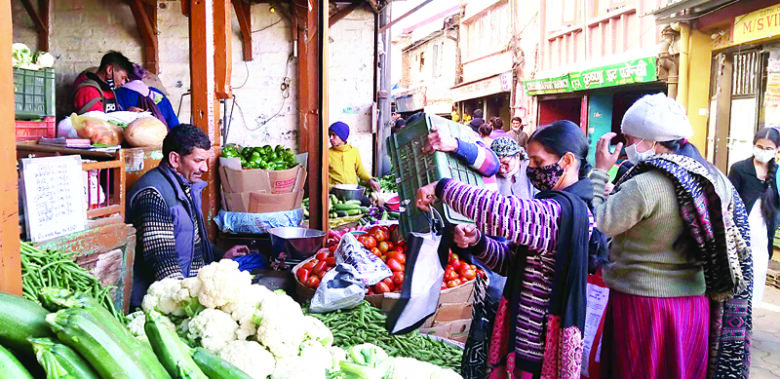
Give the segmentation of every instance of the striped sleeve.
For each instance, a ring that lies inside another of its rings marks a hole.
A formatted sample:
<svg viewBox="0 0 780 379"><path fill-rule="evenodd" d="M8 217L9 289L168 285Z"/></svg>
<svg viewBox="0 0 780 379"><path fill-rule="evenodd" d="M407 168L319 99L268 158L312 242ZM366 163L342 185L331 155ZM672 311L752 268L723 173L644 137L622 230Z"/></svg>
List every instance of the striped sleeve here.
<svg viewBox="0 0 780 379"><path fill-rule="evenodd" d="M146 189L138 194L132 206L139 210L138 215L134 223L138 230L138 242L141 246L145 263L155 272L155 280L160 280L168 277L183 278L182 272L178 262L178 255L175 247L174 228L173 219L161 195L155 189Z"/></svg>
<svg viewBox="0 0 780 379"><path fill-rule="evenodd" d="M491 177L497 174L499 169L500 163L496 155L480 141L473 143L464 141L457 139L458 143L458 147L453 153L463 162L483 176L487 177Z"/></svg>
<svg viewBox="0 0 780 379"><path fill-rule="evenodd" d="M543 252L553 250L557 243L558 221L560 214L560 207L558 203L551 199L539 200L526 200L511 196L504 196L494 191L465 184L456 180L450 180L443 184L440 197L444 203L463 215L475 221L478 228L482 233L492 236L505 238L511 244L518 244L527 246L531 251Z"/></svg>
<svg viewBox="0 0 780 379"><path fill-rule="evenodd" d="M505 242L499 241L488 236L482 235L480 240L477 245L473 247L474 256L483 264L491 270L500 275L504 276L508 276L510 269L513 267L514 255L509 245Z"/></svg>

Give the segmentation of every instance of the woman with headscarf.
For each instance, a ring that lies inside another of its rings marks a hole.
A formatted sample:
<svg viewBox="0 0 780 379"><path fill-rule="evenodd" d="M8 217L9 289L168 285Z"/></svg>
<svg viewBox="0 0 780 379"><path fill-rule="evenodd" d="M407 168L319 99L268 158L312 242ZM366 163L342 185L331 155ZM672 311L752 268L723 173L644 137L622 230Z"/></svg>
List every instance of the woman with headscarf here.
<svg viewBox="0 0 780 379"><path fill-rule="evenodd" d="M443 179L418 189L417 206L426 211L437 198L458 212L474 220L476 225L456 225L453 241L462 248L469 248L480 262L494 271L507 277L487 352L487 370L490 378L521 378L534 377L561 378L579 378L582 356L589 246L594 225L589 205L593 195L592 185L586 175L589 170L587 160L588 140L577 125L567 121L560 121L539 129L531 136L528 146L529 164L528 177L541 192L532 200L503 195L487 189L468 185L453 179Z"/></svg>
<svg viewBox="0 0 780 379"><path fill-rule="evenodd" d="M776 178L778 166L775 160L780 146L780 131L774 128L765 128L758 131L754 138L753 156L745 160L735 163L729 171L729 178L743 201L749 215L749 221L751 233L751 249L753 254L754 272L754 282L752 303L754 307L762 302L764 289L768 267L768 263L772 256L774 235L778 227L777 217L780 210L780 197L778 193Z"/></svg>
<svg viewBox="0 0 780 379"><path fill-rule="evenodd" d="M123 109L141 111L147 111L164 123L169 129L179 125L179 121L168 98L158 88L150 87L142 81L147 75L146 70L141 66L137 64L133 64L134 70L128 74L129 81L115 90L117 100Z"/></svg>
<svg viewBox="0 0 780 379"><path fill-rule="evenodd" d="M595 217L601 231L612 237L609 264L603 268L603 277L610 290L601 349L602 378L666 378L745 377L748 371L748 350L751 325L749 300L752 269L748 245L747 215L740 199L726 177L700 155L697 149L686 140L694 135L683 106L661 93L643 97L628 109L622 121L621 128L628 144L626 150L629 160L636 165L620 180L611 194L606 197L604 189L622 146L618 143L614 153L609 151L609 141L616 135L609 133L597 142L596 168L593 172Z"/></svg>

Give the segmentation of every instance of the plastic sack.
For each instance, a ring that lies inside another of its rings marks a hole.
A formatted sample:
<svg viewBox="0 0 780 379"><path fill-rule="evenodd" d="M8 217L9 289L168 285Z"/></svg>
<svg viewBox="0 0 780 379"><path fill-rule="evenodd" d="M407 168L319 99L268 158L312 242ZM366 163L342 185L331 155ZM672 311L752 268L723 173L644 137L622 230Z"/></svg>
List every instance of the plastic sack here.
<svg viewBox="0 0 780 379"><path fill-rule="evenodd" d="M261 254L257 253L253 253L240 256L232 258L239 264L239 271L251 271L257 269L263 269L268 268L269 264L267 258Z"/></svg>
<svg viewBox="0 0 780 379"><path fill-rule="evenodd" d="M123 135L122 128L102 119L85 115L78 116L74 113L70 116L72 127L80 138L89 139L92 144L118 145L122 143L123 139Z"/></svg>
<svg viewBox="0 0 780 379"><path fill-rule="evenodd" d="M431 233L410 233L407 239L407 262L405 268L403 286L399 298L392 308L386 320L386 329L392 334L402 334L410 332L418 328L432 315L436 312L441 292L441 284L444 276L449 250L447 245L440 249L443 229L443 222L440 215L434 210L430 217L431 227Z"/></svg>
<svg viewBox="0 0 780 379"><path fill-rule="evenodd" d="M348 264L340 263L331 270L326 273L316 291L310 303L310 311L316 313L323 313L341 309L353 308L362 302L365 296L366 286L360 278L354 268Z"/></svg>
<svg viewBox="0 0 780 379"><path fill-rule="evenodd" d="M265 233L270 229L280 227L296 227L300 225L303 219L303 210L299 209L278 212L260 213L229 212L221 209L214 221L222 232L237 234L260 234Z"/></svg>
<svg viewBox="0 0 780 379"><path fill-rule="evenodd" d="M335 252L334 253L337 264L346 264L352 266L356 272L356 276L367 286L375 284L388 277L392 276L392 272L380 258L370 253L350 232L343 235Z"/></svg>

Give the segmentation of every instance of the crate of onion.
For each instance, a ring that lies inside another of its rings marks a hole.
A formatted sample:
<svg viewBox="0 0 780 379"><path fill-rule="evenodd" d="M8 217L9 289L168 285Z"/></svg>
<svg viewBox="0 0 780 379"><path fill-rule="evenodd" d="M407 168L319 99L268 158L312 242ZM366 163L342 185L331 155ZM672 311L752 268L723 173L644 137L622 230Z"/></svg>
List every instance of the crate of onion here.
<svg viewBox="0 0 780 379"><path fill-rule="evenodd" d="M403 285L406 260L406 245L396 225L383 226L361 227L329 232L325 246L312 257L300 263L293 268L296 278L296 293L301 302L310 299L314 294L324 275L336 265L334 253L342 236L347 233L353 233L366 250L382 259L393 273L393 275L366 289L366 300L375 307L388 311L399 296ZM474 278L483 273L477 267L460 260L458 256L450 252L447 266L441 288L440 304L471 304L473 300Z"/></svg>

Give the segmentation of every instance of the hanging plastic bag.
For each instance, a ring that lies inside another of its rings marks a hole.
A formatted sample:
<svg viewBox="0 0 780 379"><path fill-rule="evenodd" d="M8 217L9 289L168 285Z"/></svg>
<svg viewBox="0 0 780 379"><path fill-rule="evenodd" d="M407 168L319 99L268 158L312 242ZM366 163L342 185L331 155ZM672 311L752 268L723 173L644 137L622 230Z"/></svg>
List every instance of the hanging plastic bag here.
<svg viewBox="0 0 780 379"><path fill-rule="evenodd" d="M430 217L431 227L431 233L410 233L407 238L407 262L405 268L403 285L400 297L391 310L386 321L386 329L392 334L404 334L420 327L426 319L436 312L441 291L441 287L448 256L448 248L440 249L440 244L444 227L442 219L438 212L433 209Z"/></svg>
<svg viewBox="0 0 780 379"><path fill-rule="evenodd" d="M357 277L367 286L373 285L388 277L392 276L392 272L381 259L368 251L350 232L343 235L334 254L337 264L343 263L351 266L355 269Z"/></svg>

